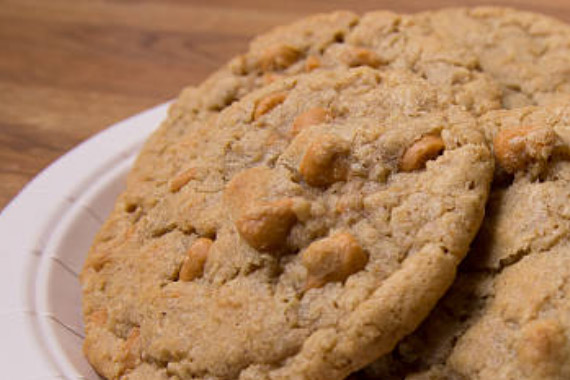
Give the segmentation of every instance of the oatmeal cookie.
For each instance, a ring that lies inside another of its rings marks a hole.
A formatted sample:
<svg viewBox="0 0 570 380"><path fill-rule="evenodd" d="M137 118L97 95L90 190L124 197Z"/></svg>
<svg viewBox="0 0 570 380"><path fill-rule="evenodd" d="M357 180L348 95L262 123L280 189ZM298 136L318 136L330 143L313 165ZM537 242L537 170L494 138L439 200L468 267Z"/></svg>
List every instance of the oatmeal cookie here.
<svg viewBox="0 0 570 380"><path fill-rule="evenodd" d="M481 222L493 171L492 157L472 115L454 104L435 86L412 72L361 67L323 70L281 79L248 95L169 144L160 154L173 175L139 197L153 200L153 208L146 209L130 204L128 194L119 199L116 209L97 236L81 275L86 326L85 353L98 372L110 379L176 378L181 379L340 379L393 349L396 343L419 325L454 279L455 272Z"/></svg>
<svg viewBox="0 0 570 380"><path fill-rule="evenodd" d="M512 379L570 379L570 216L568 205L570 198L570 106L551 106L492 112L481 119L482 126L493 145L498 169L483 225L471 251L461 267L455 284L417 331L400 343L393 353L382 358L361 374L366 379Z"/></svg>

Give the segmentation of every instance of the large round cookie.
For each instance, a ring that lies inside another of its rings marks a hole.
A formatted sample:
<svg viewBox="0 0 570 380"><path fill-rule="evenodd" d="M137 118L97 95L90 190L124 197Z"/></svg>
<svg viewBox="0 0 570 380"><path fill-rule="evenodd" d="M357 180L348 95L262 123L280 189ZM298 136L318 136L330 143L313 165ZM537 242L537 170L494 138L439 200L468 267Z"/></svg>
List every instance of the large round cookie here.
<svg viewBox="0 0 570 380"><path fill-rule="evenodd" d="M82 273L86 326L85 353L98 372L111 379L340 379L392 349L399 339L416 328L452 282L458 266L480 224L493 170L491 156L470 114L448 103L448 98L422 78L405 71L379 71L367 67L316 72L280 80L249 95L164 148L162 162L174 175L140 196L154 205L149 210L130 203L128 194L118 201L116 209L97 236Z"/></svg>
<svg viewBox="0 0 570 380"><path fill-rule="evenodd" d="M361 375L368 379L506 379L545 379L560 380L570 378L570 208L570 106L552 106L545 108L526 108L510 111L497 111L485 116L481 121L489 139L493 141L499 168L484 222L473 248L462 265L456 282L419 330L403 341L393 353L381 359Z"/></svg>

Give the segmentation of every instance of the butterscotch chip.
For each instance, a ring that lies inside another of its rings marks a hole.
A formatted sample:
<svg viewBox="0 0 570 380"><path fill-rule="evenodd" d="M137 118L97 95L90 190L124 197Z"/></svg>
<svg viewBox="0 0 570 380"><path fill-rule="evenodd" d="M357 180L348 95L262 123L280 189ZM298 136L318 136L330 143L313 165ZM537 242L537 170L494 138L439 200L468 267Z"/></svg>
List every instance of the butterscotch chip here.
<svg viewBox="0 0 570 380"><path fill-rule="evenodd" d="M129 335L124 343L122 347L123 354L121 358L123 363L124 368L127 370L135 368L140 361L141 344L140 341L140 330L137 326L131 330Z"/></svg>
<svg viewBox="0 0 570 380"><path fill-rule="evenodd" d="M182 281L191 281L202 275L209 251L213 243L212 239L204 238L199 238L191 245L183 262L179 275L179 279Z"/></svg>
<svg viewBox="0 0 570 380"><path fill-rule="evenodd" d="M319 187L330 185L335 182L345 180L348 173L348 164L347 160L350 152L350 147L348 143L336 135L326 134L315 139L308 147L302 159L299 170L304 179L309 185Z"/></svg>
<svg viewBox="0 0 570 380"><path fill-rule="evenodd" d="M375 52L365 48L357 47L352 47L345 50L342 60L350 67L362 66L364 65L376 68L382 64L382 61Z"/></svg>
<svg viewBox="0 0 570 380"><path fill-rule="evenodd" d="M261 68L265 71L279 70L284 69L292 65L300 58L301 54L299 50L292 46L284 44L270 47L263 53L260 59Z"/></svg>
<svg viewBox="0 0 570 380"><path fill-rule="evenodd" d="M196 178L197 172L197 168L191 168L181 172L171 179L169 186L171 192L177 192L191 180Z"/></svg>
<svg viewBox="0 0 570 380"><path fill-rule="evenodd" d="M426 162L437 157L444 150L445 146L442 138L438 136L427 135L414 142L404 153L400 162L400 168L404 171L411 171L420 169L425 167Z"/></svg>
<svg viewBox="0 0 570 380"><path fill-rule="evenodd" d="M263 115L269 112L274 108L284 102L287 97L287 92L278 92L276 93L270 94L260 100L256 105L254 113L254 119L258 119Z"/></svg>
<svg viewBox="0 0 570 380"><path fill-rule="evenodd" d="M264 74L263 79L263 83L267 85L272 83L275 81L283 78L283 75L281 75L271 72L267 72L269 73Z"/></svg>
<svg viewBox="0 0 570 380"><path fill-rule="evenodd" d="M556 135L552 129L539 126L521 126L502 130L495 136L493 141L494 153L499 164L506 171L510 173L525 169L531 162L545 162L550 155L554 147Z"/></svg>
<svg viewBox="0 0 570 380"><path fill-rule="evenodd" d="M342 281L346 280L349 276L363 269L368 261L368 257L360 245L352 235L347 233L339 233L329 237L312 243L302 254L302 261L308 272L305 288L321 287L329 282Z"/></svg>
<svg viewBox="0 0 570 380"><path fill-rule="evenodd" d="M293 209L293 203L289 198L272 202L259 202L249 206L236 222L237 229L242 237L254 248L261 251L276 250L283 248L290 230L295 223L297 219Z"/></svg>
<svg viewBox="0 0 570 380"><path fill-rule="evenodd" d="M293 122L290 133L295 136L299 133L305 128L322 123L327 119L328 114L327 110L321 107L316 107L308 110L304 112L297 116Z"/></svg>
<svg viewBox="0 0 570 380"><path fill-rule="evenodd" d="M108 318L108 314L106 309L102 309L96 311L89 315L89 320L96 325L102 326L107 322Z"/></svg>
<svg viewBox="0 0 570 380"><path fill-rule="evenodd" d="M309 72L318 68L321 66L321 61L315 56L309 56L306 61L305 64L305 70Z"/></svg>
<svg viewBox="0 0 570 380"><path fill-rule="evenodd" d="M108 250L104 250L91 253L88 259L85 263L85 266L91 268L95 271L100 271L104 266L108 264L113 260L112 256Z"/></svg>

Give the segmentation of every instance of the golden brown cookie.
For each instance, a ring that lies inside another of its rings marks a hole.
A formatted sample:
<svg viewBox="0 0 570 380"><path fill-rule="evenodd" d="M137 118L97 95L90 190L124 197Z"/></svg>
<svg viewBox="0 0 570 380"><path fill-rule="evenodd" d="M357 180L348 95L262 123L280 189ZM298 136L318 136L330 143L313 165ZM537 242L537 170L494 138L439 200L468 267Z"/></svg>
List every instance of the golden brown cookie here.
<svg viewBox="0 0 570 380"><path fill-rule="evenodd" d="M484 222L472 249L461 267L455 284L417 331L401 343L393 353L382 358L363 373L365 379L389 379L393 378L422 379L565 379L570 377L570 213L568 206L570 199L570 106L552 106L541 108L533 107L489 113L479 121L489 140L493 142L498 169Z"/></svg>
<svg viewBox="0 0 570 380"><path fill-rule="evenodd" d="M183 379L341 379L388 351L403 337L416 328L446 290L481 221L493 169L490 152L471 115L455 105L426 80L407 71L381 71L367 67L318 71L279 80L250 94L169 145L161 154L172 179L157 182L150 192L137 193L149 207L130 207L128 189L95 241L82 274L86 328L85 353L97 370L107 378L135 379L173 376Z"/></svg>

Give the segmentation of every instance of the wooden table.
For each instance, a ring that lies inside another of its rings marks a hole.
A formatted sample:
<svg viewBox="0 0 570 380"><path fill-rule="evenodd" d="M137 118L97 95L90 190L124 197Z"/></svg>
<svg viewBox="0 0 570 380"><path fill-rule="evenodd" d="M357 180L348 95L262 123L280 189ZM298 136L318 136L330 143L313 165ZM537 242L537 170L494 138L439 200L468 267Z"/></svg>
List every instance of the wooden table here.
<svg viewBox="0 0 570 380"><path fill-rule="evenodd" d="M350 8L359 11L383 8L406 12L411 12L435 7L484 4L480 1L426 0L361 0L349 3L338 0L289 0L285 1L231 0L186 1L181 0L0 0L0 210L4 207L28 181L51 162L82 141L115 122L173 97L185 84L196 84L234 55L245 50L249 39L274 25L285 23L316 12ZM540 11L570 22L570 0L504 0L490 3Z"/></svg>

